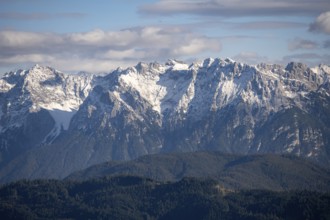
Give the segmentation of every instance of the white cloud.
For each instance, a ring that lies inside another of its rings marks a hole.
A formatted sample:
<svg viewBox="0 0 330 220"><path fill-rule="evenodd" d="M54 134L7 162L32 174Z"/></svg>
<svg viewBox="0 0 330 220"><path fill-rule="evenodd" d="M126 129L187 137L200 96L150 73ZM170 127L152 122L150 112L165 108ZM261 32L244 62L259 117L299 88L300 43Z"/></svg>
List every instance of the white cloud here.
<svg viewBox="0 0 330 220"><path fill-rule="evenodd" d="M191 32L183 28L175 27L173 32L171 27L162 27L150 26L148 27L141 27L116 31L106 31L98 29L89 32L64 34L11 31L0 31L0 64L2 68L6 66L11 67L15 64L19 67L37 63L57 67L64 71L106 71L118 67L119 64L124 67L129 66L140 61L148 62L155 61L164 61L170 58L184 59L187 57L196 57L203 52L219 52L221 48L220 40Z"/></svg>
<svg viewBox="0 0 330 220"><path fill-rule="evenodd" d="M195 38L191 40L179 47L174 50L174 54L179 55L188 55L197 54L204 51L208 50L211 51L215 51L213 50L219 51L221 50L221 46L218 40L213 39L201 38Z"/></svg>
<svg viewBox="0 0 330 220"><path fill-rule="evenodd" d="M101 42L105 40L106 38L106 34L104 31L100 30L94 30L94 31L83 33L75 33L70 35L69 38L72 42L74 42L84 44L93 44Z"/></svg>
<svg viewBox="0 0 330 220"><path fill-rule="evenodd" d="M10 48L14 47L16 48L39 47L48 42L52 42L53 43L51 44L63 42L62 41L61 37L55 34L47 33L36 33L32 32L14 31L0 31L0 48Z"/></svg>
<svg viewBox="0 0 330 220"><path fill-rule="evenodd" d="M318 16L315 22L310 25L309 30L312 32L318 32L328 34L330 34L330 11L322 13Z"/></svg>

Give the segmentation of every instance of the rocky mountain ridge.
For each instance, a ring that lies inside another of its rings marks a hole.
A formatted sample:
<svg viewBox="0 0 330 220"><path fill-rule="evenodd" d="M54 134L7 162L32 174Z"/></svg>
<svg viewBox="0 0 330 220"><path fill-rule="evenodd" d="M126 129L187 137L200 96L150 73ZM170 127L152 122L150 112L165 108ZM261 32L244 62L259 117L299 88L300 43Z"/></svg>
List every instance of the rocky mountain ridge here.
<svg viewBox="0 0 330 220"><path fill-rule="evenodd" d="M133 67L125 69L118 69L103 76L95 76L86 74L68 75L48 67L35 66L29 70L22 70L7 74L0 80L0 177L11 179L26 177L63 177L71 172L99 163L110 160L129 160L147 154L177 151L215 150L228 153L250 154L275 153L279 154L288 153L311 159L325 166L329 166L330 150L330 85L329 81L330 67L325 65L312 68L300 63L290 63L286 66L262 64L254 66L236 62L230 59L213 59L209 58L189 65L175 60L169 60L166 64L152 63L140 63Z"/></svg>

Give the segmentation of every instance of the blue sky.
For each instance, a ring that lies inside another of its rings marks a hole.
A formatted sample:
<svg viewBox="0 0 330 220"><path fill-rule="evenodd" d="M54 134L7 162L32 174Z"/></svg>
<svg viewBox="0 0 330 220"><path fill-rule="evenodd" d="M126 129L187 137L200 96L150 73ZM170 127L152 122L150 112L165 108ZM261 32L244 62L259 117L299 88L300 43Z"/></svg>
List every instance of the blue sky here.
<svg viewBox="0 0 330 220"><path fill-rule="evenodd" d="M164 62L168 59L176 59L188 62L209 57L231 58L238 61L252 64L256 64L261 62L285 64L291 61L303 62L311 66L321 63L330 65L330 0L248 0L175 0L96 0L92 1L82 0L59 0L55 1L35 0L0 0L0 72L2 73L21 68L28 68L35 64L47 65L63 71L74 72L82 71L97 72L107 72L119 66L125 67L134 65L140 61L147 62Z"/></svg>

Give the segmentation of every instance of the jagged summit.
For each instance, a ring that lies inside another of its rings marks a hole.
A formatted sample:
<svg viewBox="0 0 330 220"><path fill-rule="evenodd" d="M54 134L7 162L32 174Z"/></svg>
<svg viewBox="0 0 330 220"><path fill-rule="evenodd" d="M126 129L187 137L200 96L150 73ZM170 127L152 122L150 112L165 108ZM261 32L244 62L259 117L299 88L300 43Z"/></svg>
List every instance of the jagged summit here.
<svg viewBox="0 0 330 220"><path fill-rule="evenodd" d="M171 111L186 112L190 101L201 97L195 97L195 92L202 88L201 98L200 102L204 102L205 96L210 95L207 100L213 102L212 109L218 106L220 108L231 100L240 96L249 103L254 103L258 104L267 101L264 97L260 97L253 88L253 81L267 83L274 81L274 83L282 82L283 86L277 86L276 91L281 93L281 96L290 98L302 96L304 93L304 87L310 87L307 89L316 89L323 83L328 81L327 76L329 67L321 65L312 69L303 64L291 62L284 68L279 65L273 65L261 64L257 66L251 66L236 62L229 58L224 59L216 58L208 58L204 60L190 64L175 60L169 60L165 64L153 63L138 63L135 67L124 69L116 69L119 86L128 87L135 90L141 96L151 105L154 110L160 113L171 108ZM24 78L24 82L20 86L27 90L30 94L33 104L32 109L40 109L77 110L94 86L98 84L102 84L101 80L93 80L94 76L89 74L68 75L49 67L44 67L37 64L29 70L20 70L4 76L0 81L0 91L7 92L14 87L19 82L19 78ZM213 76L199 78L205 72ZM292 87L300 87L294 94L292 92ZM81 82L80 88L84 91L79 91L76 84ZM267 89L276 90L273 87ZM269 104L265 104L265 106L272 106ZM260 80L255 78L260 76ZM286 85L291 82L291 86ZM95 85L91 84L95 81Z"/></svg>
<svg viewBox="0 0 330 220"><path fill-rule="evenodd" d="M330 98L330 68L324 64L312 69L301 63L290 63L285 67L274 64L261 64L253 66L237 62L228 58L209 58L189 64L174 59L164 63L139 63L135 66L124 69L118 69L106 75L74 74L66 74L49 67L35 66L28 70L22 70L7 74L0 81L0 150L6 169L13 169L12 163L18 164L19 157L23 157L26 164L31 160L38 161L47 170L31 169L30 174L39 177L46 173L52 176L61 176L74 170L107 160L128 160L145 154L176 151L216 150L229 153L251 154L256 153L288 153L309 158L323 164L330 164L330 130L329 126ZM42 160L46 157L55 157L53 162ZM0 170L0 174L5 176L5 172Z"/></svg>

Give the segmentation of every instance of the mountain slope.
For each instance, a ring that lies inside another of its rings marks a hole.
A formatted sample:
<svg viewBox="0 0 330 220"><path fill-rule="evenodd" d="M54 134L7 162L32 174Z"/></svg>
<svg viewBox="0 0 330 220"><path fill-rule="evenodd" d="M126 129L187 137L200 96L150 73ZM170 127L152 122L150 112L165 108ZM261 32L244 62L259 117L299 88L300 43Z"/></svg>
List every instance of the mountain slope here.
<svg viewBox="0 0 330 220"><path fill-rule="evenodd" d="M204 178L210 178L214 179L226 188L235 190L248 189L287 190L297 190L330 191L330 171L298 157L286 155L254 155L248 156L228 155L217 152L192 152L190 153L175 153L169 154L147 155L132 161L124 162L109 162L93 166L82 171L75 172L66 178L68 180L85 180L107 176L128 175L139 176L160 181L178 181L185 177Z"/></svg>
<svg viewBox="0 0 330 220"><path fill-rule="evenodd" d="M330 68L324 65L312 68L300 63L291 63L286 66L261 64L257 66L251 66L228 59L214 59L210 58L190 65L170 59L166 64L150 63L140 63L133 67L125 69L118 69L103 76L95 76L86 74L68 75L48 67L36 66L29 70L6 74L0 81L0 181L7 181L18 178L57 177L62 178L74 171L109 160L130 160L146 154L207 150L243 154L267 153L290 154L308 158L325 166L330 165L330 84L329 80Z"/></svg>

